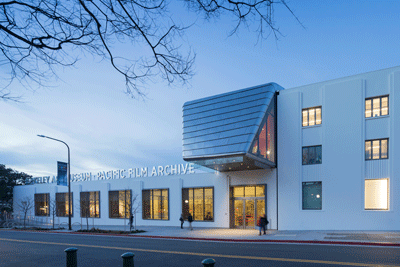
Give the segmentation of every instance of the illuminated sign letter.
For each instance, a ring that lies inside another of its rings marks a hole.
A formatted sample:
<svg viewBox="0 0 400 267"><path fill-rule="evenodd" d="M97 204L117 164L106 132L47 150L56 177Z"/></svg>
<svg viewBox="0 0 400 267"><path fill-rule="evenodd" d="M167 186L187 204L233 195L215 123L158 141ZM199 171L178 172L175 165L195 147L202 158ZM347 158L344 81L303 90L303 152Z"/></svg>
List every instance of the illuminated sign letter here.
<svg viewBox="0 0 400 267"><path fill-rule="evenodd" d="M120 171L120 179L122 179L126 178L124 174L125 170L123 169L121 170Z"/></svg>
<svg viewBox="0 0 400 267"><path fill-rule="evenodd" d="M98 173L97 177L98 175L98 180L102 180L106 178L105 177L104 171L98 172Z"/></svg>
<svg viewBox="0 0 400 267"><path fill-rule="evenodd" d="M163 166L158 166L158 176L162 176L163 174L164 169Z"/></svg>
<svg viewBox="0 0 400 267"><path fill-rule="evenodd" d="M164 168L164 175L169 175L170 173L166 170L171 166L168 165L167 164Z"/></svg>
<svg viewBox="0 0 400 267"><path fill-rule="evenodd" d="M170 174L172 175L173 174L178 174L177 171L177 165L171 165L171 170Z"/></svg>
<svg viewBox="0 0 400 267"><path fill-rule="evenodd" d="M134 178L135 176L135 170L131 168L129 169L128 170L128 177L130 178Z"/></svg>
<svg viewBox="0 0 400 267"><path fill-rule="evenodd" d="M182 170L183 174L186 174L188 167L187 169L188 165L187 162L184 166L184 164L180 164L182 165Z"/></svg>
<svg viewBox="0 0 400 267"><path fill-rule="evenodd" d="M151 176L156 176L157 175L157 171L155 166L153 166L151 174Z"/></svg>
<svg viewBox="0 0 400 267"><path fill-rule="evenodd" d="M195 173L194 170L194 164L193 163L189 163L189 174L191 174Z"/></svg>
<svg viewBox="0 0 400 267"><path fill-rule="evenodd" d="M147 170L148 172L147 168L148 167L144 168L141 168L141 176L143 177L147 176Z"/></svg>

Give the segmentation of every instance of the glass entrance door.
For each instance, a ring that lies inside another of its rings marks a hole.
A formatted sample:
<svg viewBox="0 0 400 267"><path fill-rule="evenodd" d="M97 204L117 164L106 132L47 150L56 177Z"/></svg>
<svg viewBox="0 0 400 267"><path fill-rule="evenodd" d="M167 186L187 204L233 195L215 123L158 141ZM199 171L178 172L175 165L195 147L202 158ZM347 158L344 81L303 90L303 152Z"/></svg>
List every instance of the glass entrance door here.
<svg viewBox="0 0 400 267"><path fill-rule="evenodd" d="M254 200L244 200L245 202L245 228L254 228L255 224L255 209Z"/></svg>
<svg viewBox="0 0 400 267"><path fill-rule="evenodd" d="M230 204L231 216L230 227L237 228L246 229L246 228L250 229L255 227L258 219L264 214L266 213L265 198L265 185L257 185L255 186L243 186L231 187L231 199Z"/></svg>
<svg viewBox="0 0 400 267"><path fill-rule="evenodd" d="M234 214L235 220L234 227L237 228L254 228L255 226L256 218L255 214L256 210L255 205L255 200L246 200L243 199L239 200L234 200Z"/></svg>
<svg viewBox="0 0 400 267"><path fill-rule="evenodd" d="M244 208L243 204L243 200L235 200L234 203L234 209L235 225L234 223L235 228L243 228Z"/></svg>

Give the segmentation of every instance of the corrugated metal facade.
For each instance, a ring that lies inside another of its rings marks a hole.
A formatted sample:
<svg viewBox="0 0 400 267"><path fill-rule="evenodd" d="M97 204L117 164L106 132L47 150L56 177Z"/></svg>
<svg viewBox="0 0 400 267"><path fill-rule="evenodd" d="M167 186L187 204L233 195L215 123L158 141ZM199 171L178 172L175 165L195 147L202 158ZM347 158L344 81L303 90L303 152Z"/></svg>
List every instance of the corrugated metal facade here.
<svg viewBox="0 0 400 267"><path fill-rule="evenodd" d="M249 152L250 147L276 91L284 89L275 83L269 83L267 84L226 93L193 101L186 102L183 107L183 156L184 160L197 159L214 158L220 156L243 154Z"/></svg>

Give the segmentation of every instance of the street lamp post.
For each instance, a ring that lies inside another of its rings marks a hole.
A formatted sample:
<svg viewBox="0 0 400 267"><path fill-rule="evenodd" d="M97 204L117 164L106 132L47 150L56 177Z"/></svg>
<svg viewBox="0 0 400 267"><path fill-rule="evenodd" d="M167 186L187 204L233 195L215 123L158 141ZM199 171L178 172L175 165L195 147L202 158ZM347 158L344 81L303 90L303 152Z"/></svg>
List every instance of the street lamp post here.
<svg viewBox="0 0 400 267"><path fill-rule="evenodd" d="M70 172L70 151L69 147L64 141L60 140L50 137L42 135L36 135L43 138L47 138L52 140L60 142L66 145L68 150L68 162L67 167L68 185L68 203L69 208L68 215L68 220L69 230L72 230L71 225L71 212L72 208L71 206L72 202L71 197Z"/></svg>

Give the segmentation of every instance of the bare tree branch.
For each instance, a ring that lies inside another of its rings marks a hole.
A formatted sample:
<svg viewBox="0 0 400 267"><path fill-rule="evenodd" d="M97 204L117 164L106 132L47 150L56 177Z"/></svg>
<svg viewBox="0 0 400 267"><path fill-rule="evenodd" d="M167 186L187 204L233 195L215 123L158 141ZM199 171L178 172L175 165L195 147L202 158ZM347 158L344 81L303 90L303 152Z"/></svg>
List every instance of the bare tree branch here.
<svg viewBox="0 0 400 267"><path fill-rule="evenodd" d="M173 14L167 9L167 0L73 0L69 1L49 0L16 0L0 2L0 65L9 72L9 80L0 85L0 98L11 100L19 99L10 95L5 89L15 80L29 88L33 85L46 86L50 80L57 77L57 68L73 66L81 53L91 53L109 61L112 68L124 77L126 85L126 93L133 97L144 97L141 86L153 78L161 78L169 83L177 83L185 84L194 74L193 70L195 55L190 49L181 46L179 40L187 28L174 23ZM223 13L237 18L237 23L230 34L235 34L241 25L251 23L259 23L258 32L261 38L269 37L263 33L271 31L277 39L280 33L273 20L273 5L282 4L297 19L285 0L182 0L188 6L189 10L204 14L206 18L217 17ZM146 51L124 59L114 45L115 41L136 44Z"/></svg>

